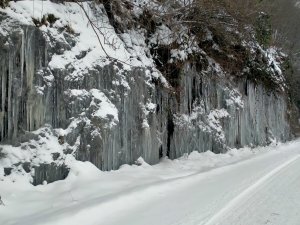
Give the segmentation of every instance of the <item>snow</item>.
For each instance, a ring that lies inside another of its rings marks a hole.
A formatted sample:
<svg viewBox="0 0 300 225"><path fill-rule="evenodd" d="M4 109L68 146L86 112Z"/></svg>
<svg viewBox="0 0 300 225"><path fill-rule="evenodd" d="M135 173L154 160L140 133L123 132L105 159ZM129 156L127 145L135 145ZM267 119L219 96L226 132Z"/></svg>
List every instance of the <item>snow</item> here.
<svg viewBox="0 0 300 225"><path fill-rule="evenodd" d="M88 118L84 117L79 117L81 118L72 119L71 123L70 123L66 129L59 128L55 130L57 131L56 132L58 136L66 136L66 135L71 133L72 131L73 130L77 128L79 123L80 123L84 122L85 124L90 125L90 121L91 122Z"/></svg>
<svg viewBox="0 0 300 225"><path fill-rule="evenodd" d="M184 50L172 49L171 52L171 58L174 58L179 60L182 61L186 60L188 56Z"/></svg>
<svg viewBox="0 0 300 225"><path fill-rule="evenodd" d="M34 25L32 18L40 21L43 16L54 15L57 19L54 24L47 23L38 28L45 33L44 34L50 45L52 44L51 39L54 38L56 43L63 43L63 46L69 46L65 49L57 49L64 54L58 53L53 55L49 63L49 67L53 70L58 69L67 69L70 71L65 79L71 81L81 80L90 73L89 71L98 66L102 67L113 62L116 58L123 66L123 70L131 70L136 67L144 67L155 68L155 64L150 56L150 52L145 40L145 32L143 29L137 30L131 30L121 35L116 34L114 29L110 24L101 4L94 4L90 2L81 2L80 5L74 2L66 2L63 4L58 4L48 1L19 1L17 2L10 2L10 7L0 10L15 20L22 24L29 25ZM161 74L157 69L153 69L153 76L161 78L163 84L168 84ZM84 12L82 8L87 12L96 29L96 33ZM70 35L75 42L74 46L67 41L66 35ZM9 24L4 29L0 28L0 33L6 33L10 28ZM123 79L120 84L128 87L127 82ZM73 33L68 33L67 28L72 29ZM124 71L120 71L120 75ZM98 37L99 37L101 44L99 42Z"/></svg>
<svg viewBox="0 0 300 225"><path fill-rule="evenodd" d="M224 109L214 109L216 110L212 110L207 117L208 124L210 128L216 131L217 131L218 135L221 140L225 140L225 136L221 123L221 119L225 118L230 116L228 112Z"/></svg>
<svg viewBox="0 0 300 225"><path fill-rule="evenodd" d="M89 107L85 108L82 106L80 116L86 116L87 113L91 113L92 118L97 119L103 119L105 123L105 127L112 127L116 125L119 121L118 114L118 110L108 97L101 91L97 89L92 89L88 91L84 89L69 89L63 93L71 100L73 104L76 101L84 102L89 104ZM69 126L68 131L64 131L65 134L69 133L73 128L76 128L77 124L80 120L78 121L73 121ZM88 120L87 118L84 120ZM89 121L85 121L89 123ZM83 119L85 118L80 118Z"/></svg>
<svg viewBox="0 0 300 225"><path fill-rule="evenodd" d="M148 0L134 0L132 1L133 3L133 12L136 17L138 17L142 15L143 13L143 9L146 8L157 8L159 7L156 1Z"/></svg>
<svg viewBox="0 0 300 225"><path fill-rule="evenodd" d="M245 198L262 185L269 179L284 168L288 166L290 164L299 159L300 155L299 154L294 157L288 160L265 175L249 187L246 189L236 197L233 199L223 208L208 221L204 224L206 225L213 224L217 223L225 217L229 217L227 216L231 211L232 213L232 208L233 208ZM243 222L246 223L248 222Z"/></svg>
<svg viewBox="0 0 300 225"><path fill-rule="evenodd" d="M33 187L21 174L15 174L13 180L8 176L0 179L0 194L5 205L0 207L0 224L13 225L36 225L49 225L60 224L69 225L93 224L97 225L114 224L142 224L146 225L154 224L158 225L179 224L218 224L218 218L223 218L224 212L232 213L231 209L249 194L253 192L266 181L290 164L297 161L299 166L300 141L274 147L234 149L225 154L215 154L211 152L200 153L194 152L179 159L172 161L166 158L156 165L150 166L140 157L134 166L123 165L118 171L102 172L90 163L77 161L70 155L65 159L70 169L69 175L65 180ZM259 224L254 221L251 225Z"/></svg>
<svg viewBox="0 0 300 225"><path fill-rule="evenodd" d="M218 141L223 142L225 141L225 134L222 126L223 122L223 119L230 117L230 115L227 110L223 108L221 109L215 109L211 110L208 112L206 112L204 104L203 103L199 106L194 108L192 112L189 114L181 114L175 115L175 122L177 126L182 127L186 127L198 126L203 131L209 133L213 133L216 137Z"/></svg>
<svg viewBox="0 0 300 225"><path fill-rule="evenodd" d="M145 129L150 128L149 124L147 120L148 119L143 119L142 125L142 129L143 128Z"/></svg>
<svg viewBox="0 0 300 225"><path fill-rule="evenodd" d="M162 26L157 27L155 32L150 39L150 43L164 45L169 45L173 43L174 41L174 33L166 26L164 25L160 25Z"/></svg>
<svg viewBox="0 0 300 225"><path fill-rule="evenodd" d="M104 93L97 89L91 89L90 91L91 95L92 93L93 99L91 103L91 106L95 106L97 108L93 114L91 115L94 117L102 118L105 119L110 120L110 127L115 126L118 122L118 111L115 105L111 103L111 102L106 96Z"/></svg>
<svg viewBox="0 0 300 225"><path fill-rule="evenodd" d="M70 89L66 91L65 94L65 95L70 96L74 96L78 98L84 98L84 97L89 95L89 92L87 90L83 89Z"/></svg>
<svg viewBox="0 0 300 225"><path fill-rule="evenodd" d="M68 144L59 144L57 136L53 135L53 130L49 127L46 126L31 133L30 135L32 139L27 142L21 143L20 146L5 145L1 145L2 153L6 156L0 159L0 181L5 177L4 168L12 168L11 174L13 174L6 178L14 183L16 179L22 179L23 181L28 183L33 181L31 176L34 176L34 171L33 167L38 166L42 164L49 164L54 163L57 165L61 165L64 163L66 155L63 152L67 145ZM29 173L24 170L22 163L30 163L31 170ZM54 161L53 154L57 154L58 156ZM55 132L60 132L60 129ZM72 149L72 147L69 148Z"/></svg>
<svg viewBox="0 0 300 225"><path fill-rule="evenodd" d="M53 136L48 127L45 127L33 132L35 134L39 137L31 140L27 143L23 143L17 147L9 145L1 145L2 151L6 157L0 160L0 167L9 167L14 164L18 164L24 162L31 162L32 164L37 166L43 163L49 163L53 162L51 153L63 153L64 146L58 144L56 136ZM22 169L22 173L24 172Z"/></svg>
<svg viewBox="0 0 300 225"><path fill-rule="evenodd" d="M139 30L130 30L126 32L128 33L120 34L120 37L124 43L128 52L131 54L131 64L136 67L141 66L154 66L153 61L149 58L150 52L146 45L145 31L143 30L137 31Z"/></svg>
<svg viewBox="0 0 300 225"><path fill-rule="evenodd" d="M142 112L143 121L142 122L142 128L146 129L149 128L150 128L147 118L148 117L150 113L155 113L155 112L157 105L151 102L149 98L146 104L140 103L140 107Z"/></svg>
<svg viewBox="0 0 300 225"><path fill-rule="evenodd" d="M18 146L2 145L2 152L7 156L0 160L0 194L6 206L0 206L0 223L9 225L78 224L132 224L164 224L206 224L217 223L243 199L263 183L290 164L298 160L300 141L279 147L232 149L225 154L217 155L209 151L204 153L194 152L172 161L164 157L158 165L150 166L141 157L136 161L136 165L123 165L118 171L104 172L100 171L91 163L77 161L72 154L62 154L66 144L59 144L57 138L69 134L83 119L88 123L92 122L84 117L86 112L84 108L80 119L72 119L68 128L54 130L55 135L46 127L34 132L39 138ZM52 25L46 24L39 28L45 34L55 38L57 42L68 44L64 35L66 26L72 28L75 44L61 54L54 54L49 64L52 70L59 69L70 69L71 73L65 78L70 81L83 79L93 67L106 65L112 62L110 57L118 58L123 65L123 69L116 68L119 79L113 81L113 85L121 85L129 90L129 85L124 75L124 71L137 67L146 68L146 83L153 77L158 78L167 86L167 82L155 67L146 42L146 32L142 29L129 31L120 35L116 34L101 6L85 2L81 3L91 18L101 30L97 32L104 47L102 48L94 31L79 5L75 3L56 4L49 1L19 1L10 3L10 7L0 10L21 23L28 25L33 25L32 17L39 20L45 15L53 14L59 19ZM84 101L89 98L92 118L106 121L110 129L118 124L118 111L109 95L110 91L71 89L63 93L69 97L73 97L77 100ZM221 125L223 119L231 115L224 109L211 110L207 116L201 104L188 115L175 116L179 126L193 123L203 117L198 124L204 131L217 133L220 139L226 139ZM19 162L31 162L32 166L54 162L59 165L63 163L70 168L70 173L65 180L33 187L30 183L34 172L26 173ZM195 51L202 51L189 43L183 44L185 35L174 38L171 29L162 24L155 32L150 40L152 44L169 45L175 41L180 43L179 49L172 49L170 62L187 59L188 55ZM264 52L273 73L279 82L282 78L280 67L281 56L276 48L271 48ZM142 128L147 130L149 126L147 116L156 111L156 105L149 100L140 104L142 111ZM229 96L226 102L227 106L236 105L243 108L244 104L240 93L236 90L228 90ZM217 75L225 76L221 66L209 57L209 63ZM142 6L156 4L148 0L137 0L136 4ZM54 76L43 76L48 86L52 85ZM4 177L4 168L13 168L12 174ZM10 24L0 28L0 33L6 34ZM141 15L141 8L134 6L134 15ZM37 92L42 95L45 88L36 86ZM54 161L52 153L60 153L60 157ZM92 136L100 135L100 130L94 130ZM207 32L207 40L211 39L211 33ZM73 148L79 143L78 139Z"/></svg>
<svg viewBox="0 0 300 225"><path fill-rule="evenodd" d="M225 91L229 92L229 97L226 101L226 105L229 106L234 105L238 108L244 108L244 102L242 98L242 94L237 90L236 89L232 89L226 88Z"/></svg>
<svg viewBox="0 0 300 225"><path fill-rule="evenodd" d="M79 5L75 3L55 4L49 1L20 1L18 2L11 2L9 7L4 10L10 16L25 24L33 25L32 17L39 20L45 15L52 14L59 19L54 23L52 27L44 25L40 28L43 32L48 33L59 41L65 41L64 33L58 31L58 28L64 28L65 26L69 26L73 29L75 34L76 45L72 49L61 54L53 55L52 59L48 65L53 69L64 69L71 63L75 70L69 79L76 79L86 73L88 68L98 64L103 65L107 63L105 51L112 57L117 57L121 60L126 61L129 57L129 55L122 44L121 40L109 30L113 30L105 16L101 16L101 19L93 14L89 4L84 2L82 5L89 14L92 21L96 21L96 25L102 28L103 26L103 32L97 34L100 38L101 42L104 43L108 37L115 42L118 49L114 49L108 44L104 46L104 51L100 46L96 35ZM79 60L76 56L80 55L83 51L87 52L86 56ZM99 7L98 11L102 12L100 6Z"/></svg>
<svg viewBox="0 0 300 225"><path fill-rule="evenodd" d="M267 49L266 54L267 54L268 62L269 60L268 64L274 71L276 73L279 75L282 75L282 70L280 69L280 65L279 63L283 60L279 58L281 57L280 56L278 52L278 49L274 48L270 47L272 48Z"/></svg>
<svg viewBox="0 0 300 225"><path fill-rule="evenodd" d="M289 225L295 225L299 224L300 193L299 191L300 181L298 172L300 168L299 155L298 155L275 169L261 179L256 183L246 190L233 202L231 202L236 204L230 204L225 213L232 216L221 215L222 224L224 225L241 224L241 218L243 218L243 225L264 224L280 225L284 224Z"/></svg>

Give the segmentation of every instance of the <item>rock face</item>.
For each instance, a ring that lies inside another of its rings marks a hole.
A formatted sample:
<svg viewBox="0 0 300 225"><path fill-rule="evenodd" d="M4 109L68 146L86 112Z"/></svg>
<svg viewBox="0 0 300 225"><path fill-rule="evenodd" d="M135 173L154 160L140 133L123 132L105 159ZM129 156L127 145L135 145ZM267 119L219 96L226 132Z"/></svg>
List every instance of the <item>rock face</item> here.
<svg viewBox="0 0 300 225"><path fill-rule="evenodd" d="M63 149L64 155L73 154L77 160L89 161L102 170L118 169L120 165L127 163L132 164L140 157L150 164L157 163L161 157L167 156L174 159L193 151L212 151L216 153L224 152L229 148L248 146L266 145L276 141L287 141L291 136L287 114L288 108L288 101L284 93L270 90L263 85L255 83L242 77L235 80L213 68L207 74L192 63L186 61L177 78L178 82L176 86L165 85L157 78L148 76L154 68L144 67L133 67L126 71L121 63L113 61L103 66L97 65L90 68L81 79L69 79L69 75L75 70L71 65L59 70L48 65L54 55L62 55L76 45L74 35L64 32L64 41L59 41L35 26L21 24L8 17L5 13L0 13L1 26L9 20L11 25L9 31L0 34L0 142L17 146L28 145L32 140L28 134L47 125L54 129L53 134ZM62 157L53 157L53 163L49 164L31 165L35 170L34 184L39 184L46 180L50 182L66 177L67 172L64 166L57 166L62 169L56 169L54 165L57 159ZM78 59L86 57L87 52L83 51ZM29 159L20 159L23 164Z"/></svg>

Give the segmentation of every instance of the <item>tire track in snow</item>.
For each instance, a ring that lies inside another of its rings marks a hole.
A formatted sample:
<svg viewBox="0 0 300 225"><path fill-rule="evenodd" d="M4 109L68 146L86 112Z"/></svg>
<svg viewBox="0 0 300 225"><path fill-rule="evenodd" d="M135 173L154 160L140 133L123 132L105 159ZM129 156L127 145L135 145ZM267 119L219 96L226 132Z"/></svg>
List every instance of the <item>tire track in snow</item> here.
<svg viewBox="0 0 300 225"><path fill-rule="evenodd" d="M226 215L230 213L238 203L246 197L248 196L263 184L266 182L280 171L300 158L300 155L296 156L277 167L261 178L242 192L234 198L226 205L219 211L215 214L206 222L202 225L218 225L222 223L222 218Z"/></svg>

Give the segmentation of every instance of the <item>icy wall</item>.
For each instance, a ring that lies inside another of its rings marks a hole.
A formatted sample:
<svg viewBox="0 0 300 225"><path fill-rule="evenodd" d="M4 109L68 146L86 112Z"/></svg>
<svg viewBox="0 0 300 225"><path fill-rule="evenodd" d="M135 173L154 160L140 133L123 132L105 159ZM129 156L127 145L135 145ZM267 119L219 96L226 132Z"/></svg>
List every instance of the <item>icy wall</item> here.
<svg viewBox="0 0 300 225"><path fill-rule="evenodd" d="M256 84L244 78L232 80L227 77L217 68L211 68L209 73L204 73L192 63L186 62L179 76L176 88L169 85L162 75L158 75L153 65L127 67L123 63L111 61L107 63L90 65L79 73L74 60L62 66L58 65L64 58L68 58L71 50L77 47L76 34L61 31L59 38L53 36L53 32L46 31L31 24L23 24L1 11L0 16L1 25L0 40L0 140L4 145L0 147L10 160L0 160L2 168L20 168L21 162L23 172L29 173L35 170L35 184L41 183L45 180L52 181L64 178L67 173L64 162L68 155L74 155L78 160L89 161L102 170L118 169L120 165L127 163L132 164L140 157L150 164L157 163L161 157L167 156L173 159L194 151L200 152L210 150L217 153L223 152L230 148L248 146L266 145L276 141L286 141L291 137L287 116L287 99L284 94L267 89L261 84ZM88 65L91 50L82 48L74 59ZM138 53L133 53L140 44L132 41L130 49L131 58L137 57ZM128 47L128 39L122 38L124 46ZM19 153L14 155L14 151Z"/></svg>

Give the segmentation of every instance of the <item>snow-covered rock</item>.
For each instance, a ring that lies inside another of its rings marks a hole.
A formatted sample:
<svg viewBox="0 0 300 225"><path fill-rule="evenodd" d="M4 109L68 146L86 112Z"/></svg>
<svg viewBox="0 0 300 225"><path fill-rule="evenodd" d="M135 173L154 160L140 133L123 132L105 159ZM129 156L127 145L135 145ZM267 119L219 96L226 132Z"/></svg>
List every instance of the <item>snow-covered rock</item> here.
<svg viewBox="0 0 300 225"><path fill-rule="evenodd" d="M275 49L263 50L257 44L245 43L244 48L252 48L251 52L260 51L267 60L266 65L280 87L281 92L268 89L263 83L256 83L244 76L242 71L239 77L232 78L227 70L210 55L191 40L183 27L180 28L180 36L173 37L172 29L165 24L160 24L151 35L144 27L132 26L121 32L112 24L104 6L90 2L57 4L49 1L19 1L10 3L9 7L0 10L0 83L1 87L0 108L0 134L1 148L5 156L0 162L0 171L5 170L19 171L28 177L35 176L35 184L64 178L68 166L66 162L70 157L74 160L89 161L102 170L118 169L122 164L133 164L141 157L149 164L155 164L164 156L174 159L195 151L202 152L208 150L217 153L224 152L231 148L246 146L266 145L275 140L286 141L291 137L288 121L288 102L284 92L283 72L280 68L280 55ZM143 17L143 7L134 6L130 19ZM149 7L156 3L149 1L138 1L139 4ZM170 56L165 62L161 61L160 50ZM221 46L214 45L213 51L221 51ZM25 171L20 167L29 164ZM212 38L206 37L206 41L212 42ZM245 74L251 70L245 67ZM120 18L116 17L116 22L120 23ZM89 15L90 20L86 17L85 12ZM6 174L0 172L0 177ZM54 165L50 169L47 165ZM163 12L163 8L157 8ZM171 69L171 73L165 73Z"/></svg>

